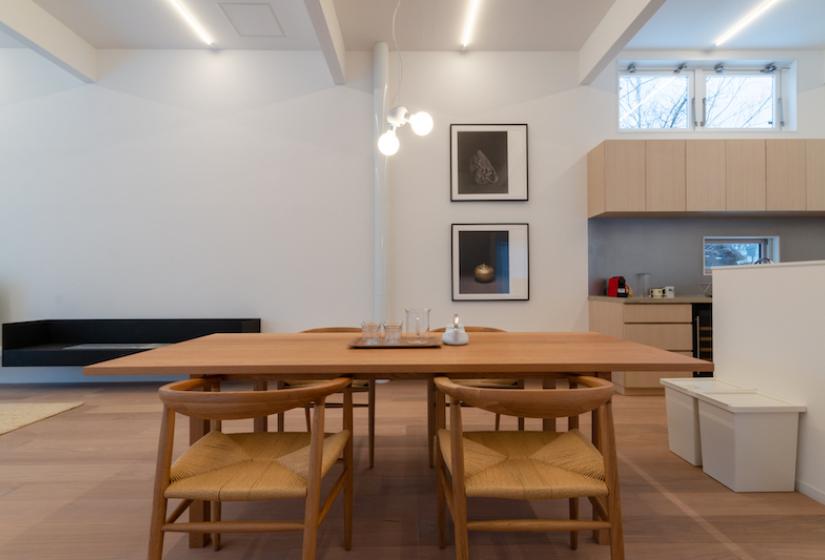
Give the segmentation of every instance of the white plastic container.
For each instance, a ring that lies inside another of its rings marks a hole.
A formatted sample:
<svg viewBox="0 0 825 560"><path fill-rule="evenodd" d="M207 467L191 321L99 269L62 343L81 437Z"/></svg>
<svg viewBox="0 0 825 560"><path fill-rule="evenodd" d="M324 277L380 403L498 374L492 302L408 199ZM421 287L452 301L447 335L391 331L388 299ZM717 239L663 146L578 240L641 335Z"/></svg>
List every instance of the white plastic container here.
<svg viewBox="0 0 825 560"><path fill-rule="evenodd" d="M797 459L797 437L800 412L805 412L805 407L784 402L757 393L724 394L714 393L697 393L699 414L703 471L733 490L739 492L767 492L794 491Z"/></svg>
<svg viewBox="0 0 825 560"><path fill-rule="evenodd" d="M717 381L711 378L668 378L659 380L665 388L669 450L694 466L700 466L702 462L702 455L700 439L700 431L698 407L696 393L701 392L734 393L745 393L754 391Z"/></svg>

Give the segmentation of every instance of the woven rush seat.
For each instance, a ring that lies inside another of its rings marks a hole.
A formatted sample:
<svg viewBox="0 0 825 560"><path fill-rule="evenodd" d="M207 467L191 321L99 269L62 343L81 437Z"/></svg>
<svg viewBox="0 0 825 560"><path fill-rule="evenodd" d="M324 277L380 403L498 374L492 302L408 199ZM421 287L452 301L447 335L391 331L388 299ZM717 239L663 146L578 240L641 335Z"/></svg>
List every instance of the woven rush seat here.
<svg viewBox="0 0 825 560"><path fill-rule="evenodd" d="M179 498L212 501L248 501L306 497L311 434L297 432L226 434L214 430L196 442L171 466L171 482L165 492L165 498ZM324 438L321 476L325 476L341 455L349 437L348 430Z"/></svg>
<svg viewBox="0 0 825 560"><path fill-rule="evenodd" d="M588 496L607 496L608 490L605 480L603 456L577 429L562 433L550 432L464 432L463 440L466 496L471 497L485 497L511 499L555 499ZM450 433L443 429L438 432L438 442L447 467L452 472Z"/></svg>

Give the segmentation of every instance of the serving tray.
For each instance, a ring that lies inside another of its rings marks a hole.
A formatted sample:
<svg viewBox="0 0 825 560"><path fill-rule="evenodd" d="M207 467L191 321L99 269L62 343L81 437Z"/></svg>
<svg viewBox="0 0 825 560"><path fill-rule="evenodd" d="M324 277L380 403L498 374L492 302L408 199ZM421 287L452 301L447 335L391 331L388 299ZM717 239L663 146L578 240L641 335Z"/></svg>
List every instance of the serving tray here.
<svg viewBox="0 0 825 560"><path fill-rule="evenodd" d="M440 348L442 345L440 337L408 338L401 338L398 342L387 343L382 339L366 339L362 337L350 343L349 347L355 349L394 349L429 348Z"/></svg>

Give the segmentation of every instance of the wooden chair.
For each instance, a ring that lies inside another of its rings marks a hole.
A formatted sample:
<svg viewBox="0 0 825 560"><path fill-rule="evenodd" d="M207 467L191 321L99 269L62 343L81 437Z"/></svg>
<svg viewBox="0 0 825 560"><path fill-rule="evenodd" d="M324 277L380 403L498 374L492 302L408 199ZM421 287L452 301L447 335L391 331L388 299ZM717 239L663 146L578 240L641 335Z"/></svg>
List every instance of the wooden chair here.
<svg viewBox="0 0 825 560"><path fill-rule="evenodd" d="M455 383L471 387L494 389L523 389L525 385L522 379L493 378L489 379L456 379ZM428 385L428 446L430 466L434 465L434 442L436 430L435 423L435 385L431 380ZM506 332L505 330L491 327L477 326L466 326L465 331L469 333L488 332ZM499 431L501 415L495 413L495 430ZM518 417L518 430L524 430L524 417ZM443 333L446 329L442 327L432 330L437 333Z"/></svg>
<svg viewBox="0 0 825 560"><path fill-rule="evenodd" d="M375 391L376 383L374 378L367 380L353 380L351 386L352 393L367 393L367 403L353 403L355 408L368 407L368 433L369 465L370 469L374 467L375 435L375 405L376 395ZM304 333L360 333L362 329L355 327L323 327L300 331ZM313 381L290 380L281 383L279 387L293 387L306 386L316 382ZM278 417L278 431L284 431L284 414L280 413ZM342 403L327 402L327 408L339 408ZM310 431L310 422L308 409L305 410L307 430Z"/></svg>
<svg viewBox="0 0 825 560"><path fill-rule="evenodd" d="M311 386L275 391L220 392L219 380L207 378L181 381L164 386L159 392L163 407L155 480L148 555L149 560L161 560L163 553L164 533L169 532L211 533L216 550L220 547L220 533L303 531L303 560L315 559L318 527L327 515L338 494L344 492L344 548L351 549L353 486L352 435L352 400L348 377L315 383ZM284 498L304 498L305 504L304 521L221 521L221 503L228 501L267 501ZM314 406L312 433L299 432L224 434L220 428L220 421L261 417L308 405ZM173 442L176 413L211 421L212 430L195 443L172 464ZM328 395L344 391L344 430L331 435L324 433L325 400ZM210 502L212 521L192 522L175 522L194 501ZM343 469L325 500L321 504L321 482L340 457L343 462ZM169 499L182 500L167 517Z"/></svg>
<svg viewBox="0 0 825 560"><path fill-rule="evenodd" d="M577 531L609 529L611 560L623 560L624 552L616 453L611 404L613 385L607 380L586 376L569 376L571 389L506 391L474 388L458 384L447 378L439 377L435 381L439 403L436 467L437 473L438 530L439 546L445 546L446 523L445 504L452 515L457 560L469 559L468 530L497 531L570 532L570 547L575 550L578 543ZM550 499L569 499L569 520L515 519L468 521L467 497L533 500ZM568 418L568 432L546 431L462 432L462 403L500 414L533 418ZM578 430L579 414L593 412L594 446ZM578 520L578 499L588 497L595 511L594 520ZM445 430L444 405L445 395L450 397L450 431Z"/></svg>

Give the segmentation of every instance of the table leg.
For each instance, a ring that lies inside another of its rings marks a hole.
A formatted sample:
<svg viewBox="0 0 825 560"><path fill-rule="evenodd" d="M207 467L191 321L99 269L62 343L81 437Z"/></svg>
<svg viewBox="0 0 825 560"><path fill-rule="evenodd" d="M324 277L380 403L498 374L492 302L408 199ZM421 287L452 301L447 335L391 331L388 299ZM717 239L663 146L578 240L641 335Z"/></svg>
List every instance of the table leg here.
<svg viewBox="0 0 825 560"><path fill-rule="evenodd" d="M553 432L557 431L556 422L556 418L546 418L542 420L543 427L543 431L548 431ZM554 377L545 377L542 381L542 385L544 389L555 389L556 387L557 379Z"/></svg>
<svg viewBox="0 0 825 560"><path fill-rule="evenodd" d="M427 380L427 430L428 444L429 464L430 468L434 468L434 448L435 426L435 415L436 411L435 396L435 386L432 378Z"/></svg>
<svg viewBox="0 0 825 560"><path fill-rule="evenodd" d="M196 522L209 521L210 517L209 502L197 501L193 501L189 508L189 518L190 522ZM210 428L209 421L190 417L190 445L192 445L207 433ZM209 535L205 533L189 533L189 548L200 548L204 547L209 543L210 539Z"/></svg>

